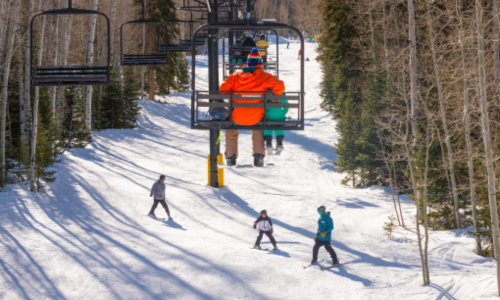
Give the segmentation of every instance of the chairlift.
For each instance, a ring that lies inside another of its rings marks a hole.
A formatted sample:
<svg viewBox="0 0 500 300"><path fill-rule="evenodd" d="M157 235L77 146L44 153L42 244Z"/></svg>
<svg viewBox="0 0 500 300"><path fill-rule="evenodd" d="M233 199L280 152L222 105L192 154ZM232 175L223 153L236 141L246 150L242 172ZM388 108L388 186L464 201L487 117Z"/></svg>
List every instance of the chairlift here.
<svg viewBox="0 0 500 300"><path fill-rule="evenodd" d="M237 70L241 70L246 63L246 59L251 52L254 46L244 46L237 44L229 45L228 60L226 63L226 46L224 41L223 46L223 54L222 58L223 72L223 78L225 79L232 73ZM266 71L273 71L274 75L279 78L279 35L276 29L272 29L267 30L274 33L276 37L276 61L271 61L268 59L267 62L263 62L263 69ZM265 51L268 57L268 48L263 49L259 48L259 51ZM228 36L227 33L234 30L227 30L223 35L223 37Z"/></svg>
<svg viewBox="0 0 500 300"><path fill-rule="evenodd" d="M30 26L30 70L31 84L34 86L57 86L80 85L107 85L110 81L111 59L110 46L111 42L110 37L110 22L108 17L103 13L96 11L73 8L73 0L68 0L68 8L45 11L36 15L31 19ZM43 16L64 16L67 15L96 15L104 18L107 25L107 64L98 66L75 65L69 66L41 66L40 64L34 69L33 51L34 37L33 25L35 20Z"/></svg>
<svg viewBox="0 0 500 300"><path fill-rule="evenodd" d="M300 91L296 92L290 92L286 91L284 95L274 95L270 93L247 91L240 91L220 92L219 89L206 91L196 89L196 54L192 53L191 67L192 77L192 95L191 128L202 130L228 129L245 130L304 130L304 98L305 100L304 56L300 58L301 72ZM232 112L233 108L287 108L291 111L296 110L296 115L284 121L268 121L265 115L261 122L251 126L240 125L232 122ZM300 37L302 53L304 53L305 47L304 39L300 31L295 27L274 22L267 23L267 22L251 20L250 25L235 24L235 22L220 23L203 25L195 31L194 37L201 31L213 29L225 29L229 31L243 30L268 30L276 32L277 29L282 29L294 31ZM225 120L216 120L209 115L206 111L211 111L215 108L226 108L229 112L229 117ZM232 99L241 99L253 101L246 103L234 103ZM195 41L193 38L192 42L193 46ZM289 103L283 103L285 99Z"/></svg>
<svg viewBox="0 0 500 300"><path fill-rule="evenodd" d="M138 20L130 21L123 24L120 29L120 39L121 61L121 66L134 66L157 65L168 65L168 52L164 51L161 51L161 30L164 29L165 31L165 41L168 41L168 31L167 24L162 21L153 20L149 20L145 18L146 11L145 10L145 2L142 0L141 1L143 5L143 10L142 19ZM147 24L157 24L157 44L158 52L152 53L146 53L132 54L124 53L123 48L123 29L127 26L132 24L143 24L144 26Z"/></svg>
<svg viewBox="0 0 500 300"><path fill-rule="evenodd" d="M192 39L181 39L178 44L174 43L168 43L168 39L166 44L160 44L160 51L169 52L186 52L188 53L193 52L196 47L204 46L206 43L206 39L210 37L207 32L201 32L194 40L194 46L192 46ZM193 20L192 12L191 14L191 20L187 21L183 20L168 20L164 22L181 23L189 23L190 29L190 35L192 38L193 30L193 24L200 22Z"/></svg>

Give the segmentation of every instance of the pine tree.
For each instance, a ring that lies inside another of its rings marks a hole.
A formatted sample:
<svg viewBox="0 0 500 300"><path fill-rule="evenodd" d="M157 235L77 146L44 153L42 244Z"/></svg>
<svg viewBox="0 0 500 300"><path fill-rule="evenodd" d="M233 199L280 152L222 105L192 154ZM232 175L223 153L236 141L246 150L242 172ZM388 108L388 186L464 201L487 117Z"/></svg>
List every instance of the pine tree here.
<svg viewBox="0 0 500 300"><path fill-rule="evenodd" d="M85 124L84 115L84 109L82 93L82 89L75 86L71 86L66 89L65 102L65 112L62 126L63 128L61 138L64 148L81 148L88 144L90 133Z"/></svg>

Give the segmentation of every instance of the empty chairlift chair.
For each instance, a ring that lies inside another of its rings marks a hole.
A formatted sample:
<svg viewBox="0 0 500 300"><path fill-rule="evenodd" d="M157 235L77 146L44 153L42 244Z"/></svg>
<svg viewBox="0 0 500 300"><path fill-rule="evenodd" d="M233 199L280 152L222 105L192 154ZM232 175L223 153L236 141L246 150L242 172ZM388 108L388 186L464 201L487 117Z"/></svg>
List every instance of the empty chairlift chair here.
<svg viewBox="0 0 500 300"><path fill-rule="evenodd" d="M121 66L133 66L156 65L168 65L168 52L161 51L161 43L162 29L164 32L164 41L166 42L168 39L168 30L167 25L165 22L153 20L147 20L145 17L145 5L144 1L141 1L143 5L143 18L140 20L130 21L123 24L120 29L120 37L121 59ZM124 53L123 44L123 29L128 26L133 24L143 24L143 26L150 24L156 24L156 32L157 38L156 45L152 48L157 49L157 52L149 53L138 53L132 54Z"/></svg>
<svg viewBox="0 0 500 300"><path fill-rule="evenodd" d="M104 14L100 12L91 10L77 9L72 7L72 0L68 0L68 8L55 10L45 11L36 15L31 19L30 26L30 50L31 72L31 82L33 86L56 86L79 85L105 85L109 83L110 79L110 71L111 67L110 58L110 22L108 17ZM33 25L35 20L43 16L67 16L70 15L96 15L104 18L107 26L107 52L106 65L94 66L87 65L51 66L41 66L41 62L34 68L35 62L33 57L34 35Z"/></svg>
<svg viewBox="0 0 500 300"><path fill-rule="evenodd" d="M194 51L193 45L191 39L181 39L178 44L169 42L160 45L160 51L169 52L183 52L190 53ZM206 38L208 38L208 34L204 33L200 33L200 37L196 37L194 45L196 47L204 46L206 43ZM198 21L193 21L191 16L191 21L177 20L168 20L164 22L171 23L189 23L190 29L190 36L192 36L193 30L193 24L198 23Z"/></svg>

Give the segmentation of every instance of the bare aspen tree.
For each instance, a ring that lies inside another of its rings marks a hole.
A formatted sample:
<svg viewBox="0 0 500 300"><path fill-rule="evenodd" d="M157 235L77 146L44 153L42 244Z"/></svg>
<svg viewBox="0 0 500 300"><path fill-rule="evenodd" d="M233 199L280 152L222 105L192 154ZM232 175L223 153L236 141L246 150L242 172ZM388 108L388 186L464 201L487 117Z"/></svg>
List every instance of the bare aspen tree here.
<svg viewBox="0 0 500 300"><path fill-rule="evenodd" d="M383 21L382 19L383 26L384 46L385 60L386 66L387 84L386 82L387 88L387 93L389 97L390 89L390 82L391 76L390 71L389 52L388 45L387 30L387 26L386 21L387 23L386 8L386 0L382 0L383 14Z"/></svg>
<svg viewBox="0 0 500 300"><path fill-rule="evenodd" d="M90 66L93 64L94 58L94 53L95 37L97 22L97 15L92 15L90 18L90 27L88 40L87 55L87 65ZM85 102L85 119L88 130L92 130L92 96L93 90L92 86L88 86L86 90L87 92ZM92 5L90 9L96 11L98 6L98 0L92 0Z"/></svg>
<svg viewBox="0 0 500 300"><path fill-rule="evenodd" d="M463 79L464 107L464 111L465 131L469 177L470 198L471 202L473 221L473 225L475 234L476 248L476 253L480 256L482 251L481 243L481 239L478 234L479 230L478 225L478 216L476 200L475 180L474 175L473 149L471 141L471 121L469 105L469 84L467 79L466 62L465 47L464 45L465 35L463 23L463 0L458 0L457 6L459 19L459 42L461 49ZM476 59L474 54L474 61Z"/></svg>
<svg viewBox="0 0 500 300"><path fill-rule="evenodd" d="M18 17L21 5L21 0L17 0L12 3L13 6L10 21L10 30L9 35L7 40L8 44L7 43L6 59L4 65L3 72L3 76L2 89L0 95L1 112L0 117L1 121L0 130L1 131L0 138L0 155L1 159L0 164L0 170L3 174L6 170L6 120L7 116L8 94L8 86L10 75L10 71L11 63L14 53L14 45L16 36L19 29L19 22Z"/></svg>
<svg viewBox="0 0 500 300"><path fill-rule="evenodd" d="M38 130L38 113L40 94L40 87L36 85L35 90L35 95L33 103L32 116L31 144L30 165L30 190L33 192L37 192L36 180L35 176L36 160L36 149ZM47 20L47 16L42 16L42 21L40 34L39 41L39 47L37 55L37 65L39 68L42 64L43 56L43 49L44 43L45 31Z"/></svg>
<svg viewBox="0 0 500 300"><path fill-rule="evenodd" d="M145 77L146 67L144 66L142 67L141 68L141 100L143 100L144 96L145 81ZM146 24L143 24L143 33L142 38L143 36L142 43L142 53L144 54L146 50ZM147 7L147 1L145 0L141 0L144 1L144 7Z"/></svg>
<svg viewBox="0 0 500 300"><path fill-rule="evenodd" d="M369 0L368 2L369 10L368 8L369 14L369 20L371 35L372 51L372 57L375 61L376 57L375 50L375 35L373 22L372 5L372 1L374 0Z"/></svg>
<svg viewBox="0 0 500 300"><path fill-rule="evenodd" d="M19 117L21 137L21 141L22 145L20 150L23 151L25 146L27 146L26 140L26 103L31 99L25 99L24 88L24 64L28 64L28 61L24 62L23 54L21 50L18 54L18 71L19 93ZM23 42L24 41L20 40L19 42L22 46Z"/></svg>
<svg viewBox="0 0 500 300"><path fill-rule="evenodd" d="M25 111L26 121L25 132L22 133L24 137L23 142L26 147L29 143L29 132L30 132L32 116L31 111L31 96L30 89L31 85L30 74L31 69L30 66L31 65L30 58L30 45L29 30L27 30L25 37L25 47L24 51L25 59L24 84L24 99L26 99L25 104ZM28 23L34 15L35 5L35 0L30 0L29 9L29 14ZM40 0L40 5L42 3Z"/></svg>
<svg viewBox="0 0 500 300"><path fill-rule="evenodd" d="M116 31L115 27L116 21L116 4L117 0L112 0L111 5L111 21L110 19L111 25L110 39L111 41L110 49L111 57L111 62L114 63L114 59L113 61L114 55L115 33Z"/></svg>
<svg viewBox="0 0 500 300"><path fill-rule="evenodd" d="M488 183L488 191L491 219L491 224L493 240L493 246L496 260L497 274L497 288L498 294L500 297L500 265L499 260L500 254L500 249L498 212L496 192L496 183L494 161L491 144L491 139L488 106L487 90L485 66L484 30L483 21L483 9L480 0L476 0L476 19L479 65L478 63L480 83L480 101L482 125L483 140L485 147L485 160L487 169Z"/></svg>
<svg viewBox="0 0 500 300"><path fill-rule="evenodd" d="M441 118L445 135L445 142L447 149L450 177L452 186L452 190L454 203L454 209L456 221L457 228L461 228L461 220L459 208L457 185L455 175L453 153L450 137L450 131L449 131L444 100L441 75L440 72L435 43L435 39L432 19L431 4L430 0L426 0L427 14L427 19L428 27L433 59L434 71L436 78L437 84Z"/></svg>
<svg viewBox="0 0 500 300"><path fill-rule="evenodd" d="M58 65L59 49L58 45L59 37L59 27L60 17L58 16L52 21L54 22L53 35L52 41L53 57L53 65L56 66ZM53 85L52 90L52 95L51 110L52 118L55 119L56 117L56 109L57 91L57 87ZM56 0L56 7L59 8L60 4L60 0Z"/></svg>
<svg viewBox="0 0 500 300"><path fill-rule="evenodd" d="M12 8L12 4L14 0L8 1L10 0L6 0L3 6L3 12L0 16L0 55L0 66L3 70L3 66L5 62L6 56L4 55L6 52L6 48L8 43L6 42L8 38L9 18L10 13Z"/></svg>
<svg viewBox="0 0 500 300"><path fill-rule="evenodd" d="M426 136L426 154L425 159L424 182L424 190L423 194L424 200L423 206L424 224L424 237L423 258L422 262L424 281L424 286L430 285L430 279L428 261L428 243L429 239L428 226L429 228L427 211L428 207L428 191L429 181L428 177L429 173L429 160L430 154L429 154L432 143L430 136L431 134L431 122L430 120L431 116L426 108L427 113ZM420 227L418 219L417 223L417 227Z"/></svg>
<svg viewBox="0 0 500 300"><path fill-rule="evenodd" d="M499 12L500 14L499 0L492 0L493 4L493 11L494 17L493 19L494 23L493 30L494 38L493 36L494 59L494 65L495 91L494 98L497 102L499 99L500 77L500 22L499 17L500 19Z"/></svg>
<svg viewBox="0 0 500 300"><path fill-rule="evenodd" d="M418 116L418 97L417 74L417 49L416 36L415 19L415 15L414 0L408 0L409 25L410 45L410 70L411 92L411 124L413 140L413 145L416 145L417 139L417 131L416 120Z"/></svg>

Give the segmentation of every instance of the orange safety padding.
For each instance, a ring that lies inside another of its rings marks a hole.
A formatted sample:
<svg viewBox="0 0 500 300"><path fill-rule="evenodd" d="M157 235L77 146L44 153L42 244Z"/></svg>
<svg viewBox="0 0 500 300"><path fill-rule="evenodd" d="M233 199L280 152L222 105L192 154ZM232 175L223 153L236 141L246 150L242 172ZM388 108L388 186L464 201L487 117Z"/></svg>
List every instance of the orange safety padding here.
<svg viewBox="0 0 500 300"><path fill-rule="evenodd" d="M273 75L262 70L262 66L260 66L252 73L245 73L242 71L238 71L230 75L220 86L220 91L249 92L264 92L262 93L235 93L235 95L262 95L270 89L272 89L275 95L280 95L284 93L285 89L284 82ZM234 108L232 115L233 122L242 125L249 126L254 125L263 119L265 112L264 108ZM263 100L244 100L244 96L240 99L232 99L236 103L263 103Z"/></svg>

